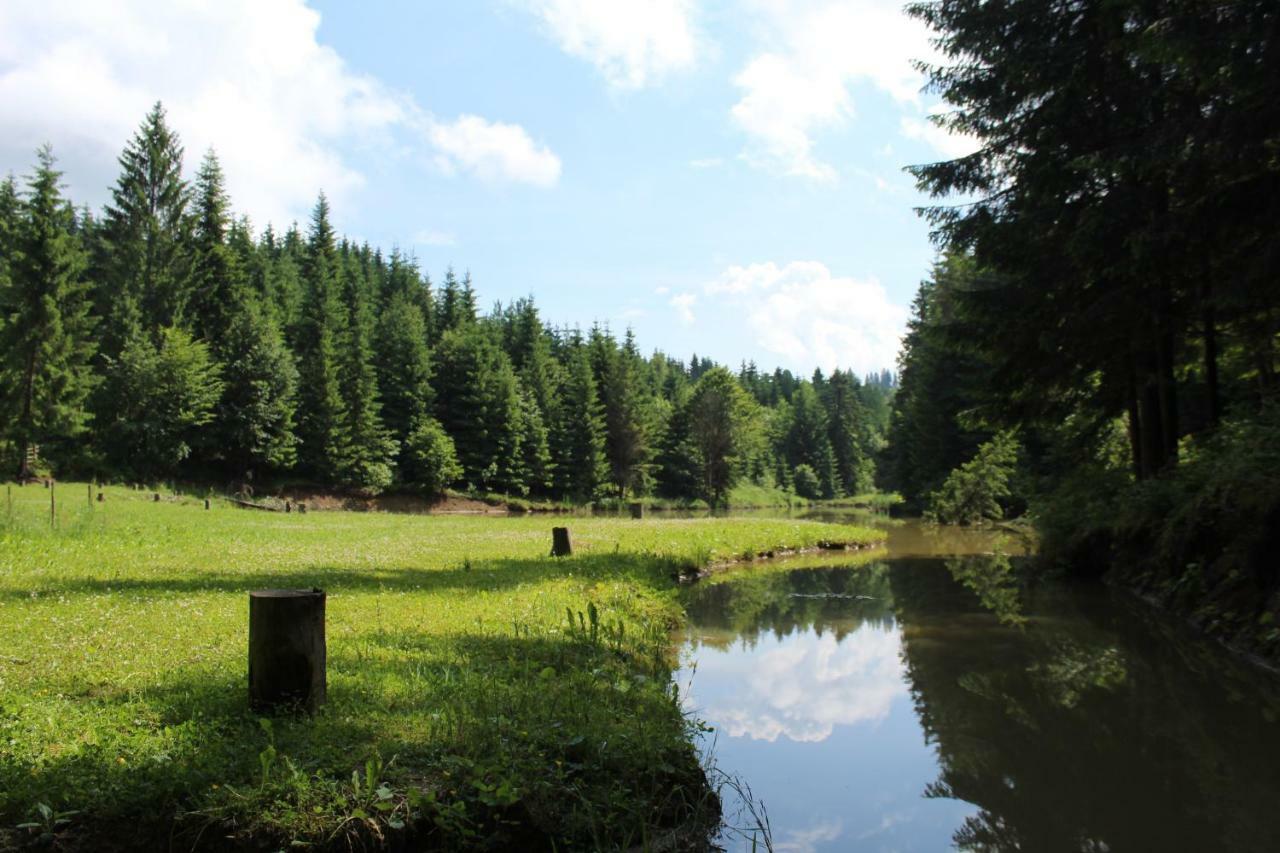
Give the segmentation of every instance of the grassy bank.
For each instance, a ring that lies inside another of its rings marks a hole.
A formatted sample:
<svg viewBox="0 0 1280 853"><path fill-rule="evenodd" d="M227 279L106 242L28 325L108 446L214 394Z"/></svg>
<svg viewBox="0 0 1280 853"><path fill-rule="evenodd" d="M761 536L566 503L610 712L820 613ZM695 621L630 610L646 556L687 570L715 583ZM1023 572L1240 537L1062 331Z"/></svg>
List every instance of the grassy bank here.
<svg viewBox="0 0 1280 853"><path fill-rule="evenodd" d="M57 530L50 531L47 490L15 486L0 543L0 847L53 837L66 849L212 848L300 842L323 848L404 840L416 847L644 847L714 819L715 813L670 684L670 629L681 619L673 575L714 561L830 540L865 541L876 533L801 521L572 518L575 557L549 559L550 519L433 517L372 513L264 513L199 502L107 488L104 503L88 503L85 484L59 484ZM261 721L246 711L247 592L260 587L326 588L329 703L316 718Z"/></svg>

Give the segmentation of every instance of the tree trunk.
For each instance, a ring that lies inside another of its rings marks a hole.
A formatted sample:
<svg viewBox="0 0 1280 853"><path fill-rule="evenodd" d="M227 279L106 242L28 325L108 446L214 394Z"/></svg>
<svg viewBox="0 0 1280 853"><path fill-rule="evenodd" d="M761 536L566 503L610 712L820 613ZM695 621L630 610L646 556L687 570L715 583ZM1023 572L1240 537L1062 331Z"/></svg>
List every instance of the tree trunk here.
<svg viewBox="0 0 1280 853"><path fill-rule="evenodd" d="M326 699L325 593L319 589L305 590L263 590L250 593L249 628L249 682L250 704L255 712L289 708L313 713Z"/></svg>
<svg viewBox="0 0 1280 853"><path fill-rule="evenodd" d="M1218 352L1215 313L1212 298L1211 286L1206 277L1203 291L1202 332L1204 351L1204 365L1207 390L1207 404L1210 428L1217 428L1221 414L1218 368Z"/></svg>
<svg viewBox="0 0 1280 853"><path fill-rule="evenodd" d="M554 557L569 556L572 554L572 550L569 531L567 527L554 527L552 531L553 537L553 543L551 553Z"/></svg>

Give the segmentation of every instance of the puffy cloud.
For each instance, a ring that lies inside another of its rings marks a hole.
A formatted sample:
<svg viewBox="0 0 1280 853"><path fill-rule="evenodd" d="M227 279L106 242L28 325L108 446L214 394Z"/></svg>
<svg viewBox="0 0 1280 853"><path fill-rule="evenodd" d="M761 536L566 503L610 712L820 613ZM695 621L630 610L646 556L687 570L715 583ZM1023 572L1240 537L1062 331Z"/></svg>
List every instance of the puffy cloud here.
<svg viewBox="0 0 1280 853"><path fill-rule="evenodd" d="M828 371L838 367L865 373L894 364L907 318L907 309L891 303L884 288L875 278L861 279L834 276L824 264L814 261L799 261L780 266L772 262L729 267L721 276L703 287L707 296L727 298L746 312L746 322L761 347L782 357L790 366L806 371L817 365Z"/></svg>
<svg viewBox="0 0 1280 853"><path fill-rule="evenodd" d="M523 5L539 17L550 35L567 54L591 62L612 86L622 89L640 89L674 72L693 68L699 57L699 39L693 23L693 0L524 0Z"/></svg>
<svg viewBox="0 0 1280 853"><path fill-rule="evenodd" d="M304 217L322 187L338 204L365 185L365 176L348 161L347 151L361 146L396 155L407 138L412 148L453 143L464 128L482 143L484 154L465 159L450 149L434 151L455 169L546 186L559 171L553 154L533 146L521 129L465 116L455 122L439 122L404 93L392 89L376 78L353 70L335 50L316 41L320 15L300 0L149 3L139 0L99 3L53 0L47 3L0 3L0 123L7 129L0 141L0 168L25 169L40 142L52 141L77 199L101 201L117 175L116 157L154 101L162 100L183 140L192 167L206 148L214 146L221 158L236 208L251 213L259 223Z"/></svg>
<svg viewBox="0 0 1280 853"><path fill-rule="evenodd" d="M830 736L836 727L878 722L888 717L893 700L907 694L902 668L900 640L896 632L863 624L841 642L832 635L796 635L776 645L759 647L748 662L742 662L743 675L740 688L727 697L717 697L705 714L730 736L774 742L780 736L796 742L821 742ZM717 665L713 657L699 662L700 671Z"/></svg>
<svg viewBox="0 0 1280 853"><path fill-rule="evenodd" d="M517 125L488 121L475 115L463 115L451 123L434 122L427 134L437 151L436 164L447 173L460 169L471 173L488 182L520 182L545 187L553 186L558 180L561 170L560 159L544 146L537 145L523 128Z"/></svg>
<svg viewBox="0 0 1280 853"><path fill-rule="evenodd" d="M784 174L829 181L837 176L835 168L814 155L814 135L820 130L845 124L855 113L850 89L857 82L868 82L903 105L918 106L923 77L910 63L933 56L925 25L906 16L898 0L758 0L753 4L760 15L764 46L733 79L742 96L730 111L734 120L751 139L744 156L751 162Z"/></svg>

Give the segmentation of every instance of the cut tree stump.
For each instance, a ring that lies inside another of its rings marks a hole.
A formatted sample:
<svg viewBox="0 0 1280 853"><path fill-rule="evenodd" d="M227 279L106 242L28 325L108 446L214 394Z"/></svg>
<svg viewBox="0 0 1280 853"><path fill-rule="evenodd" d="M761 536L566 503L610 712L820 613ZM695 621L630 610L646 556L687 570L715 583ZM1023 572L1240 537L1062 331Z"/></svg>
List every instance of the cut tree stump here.
<svg viewBox="0 0 1280 853"><path fill-rule="evenodd" d="M249 631L249 687L251 708L256 711L291 710L314 712L326 701L325 592L317 588L308 590L261 590L250 593Z"/></svg>
<svg viewBox="0 0 1280 853"><path fill-rule="evenodd" d="M553 541L551 555L557 557L572 555L572 550L569 531L567 527L554 527L552 531Z"/></svg>
<svg viewBox="0 0 1280 853"><path fill-rule="evenodd" d="M629 509L631 518L636 519L643 519L644 515L644 507L643 503L637 502L629 503Z"/></svg>

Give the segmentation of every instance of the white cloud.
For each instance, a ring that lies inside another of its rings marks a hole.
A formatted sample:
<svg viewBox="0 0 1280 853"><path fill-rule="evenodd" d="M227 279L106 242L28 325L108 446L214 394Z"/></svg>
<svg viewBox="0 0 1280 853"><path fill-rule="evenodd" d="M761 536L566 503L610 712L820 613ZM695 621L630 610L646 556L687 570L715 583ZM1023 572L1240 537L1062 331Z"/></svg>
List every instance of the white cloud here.
<svg viewBox="0 0 1280 853"><path fill-rule="evenodd" d="M781 853L813 853L839 839L843 831L842 821L838 818L832 821L823 821L805 830L789 829L781 839L775 841L772 849Z"/></svg>
<svg viewBox="0 0 1280 853"><path fill-rule="evenodd" d="M956 159L975 152L981 147L977 138L964 134L952 133L928 120L911 117L903 117L901 121L901 132L908 138L925 142L948 159Z"/></svg>
<svg viewBox="0 0 1280 853"><path fill-rule="evenodd" d="M436 163L446 174L461 169L489 182L512 181L546 187L552 186L559 180L561 165L559 158L546 147L536 144L524 129L518 125L487 121L479 116L465 115L450 123L435 122L427 134L437 151Z"/></svg>
<svg viewBox="0 0 1280 853"><path fill-rule="evenodd" d="M719 278L703 286L706 295L727 298L746 312L746 321L760 347L781 357L794 368L807 371L815 365L829 371L838 367L862 373L880 369L895 362L907 318L906 309L891 302L879 280L836 276L821 262L805 261L779 266L773 262L729 267Z"/></svg>
<svg viewBox="0 0 1280 853"><path fill-rule="evenodd" d="M717 696L705 713L727 735L771 742L782 736L795 742L822 742L839 726L873 724L888 718L893 700L907 695L902 669L900 641L895 632L864 624L840 642L831 633L796 635L777 645L761 645L742 663L741 686L726 696ZM699 661L700 672L722 663L713 656Z"/></svg>
<svg viewBox="0 0 1280 853"><path fill-rule="evenodd" d="M695 294L684 292L673 295L668 302L670 306L676 309L681 322L686 325L690 325L695 321L695 316L692 310L697 298Z"/></svg>
<svg viewBox="0 0 1280 853"><path fill-rule="evenodd" d="M250 213L259 224L305 217L322 187L339 207L365 184L365 175L348 160L352 147L373 148L390 157L407 138L412 148L428 147L441 128L444 140L461 121L441 124L409 96L351 68L336 51L316 41L320 15L301 0L227 0L217 3L154 3L135 0L100 3L55 1L42 3L0 3L0 169L26 170L37 144L52 141L76 198L101 202L117 174L116 157L154 101L162 99L186 147L188 165L192 169L205 149L213 146L221 158L236 209ZM450 152L437 152L457 168L547 186L551 154L535 148L535 156L503 153L503 144L520 149L520 128L490 123L484 127L503 142L486 146L498 167L483 159L468 163Z"/></svg>
<svg viewBox="0 0 1280 853"><path fill-rule="evenodd" d="M692 168L699 169L708 169L721 167L724 163L723 159L718 157L692 159L689 164Z"/></svg>
<svg viewBox="0 0 1280 853"><path fill-rule="evenodd" d="M552 37L566 54L591 62L611 85L620 89L640 89L674 72L693 68L699 57L700 41L693 22L694 0L524 0L523 5L539 17Z"/></svg>
<svg viewBox="0 0 1280 853"><path fill-rule="evenodd" d="M933 55L925 25L904 15L900 0L756 0L763 47L733 79L742 96L731 109L732 118L751 139L744 155L749 162L783 174L829 182L837 177L837 169L814 154L814 139L817 131L842 125L855 115L851 86L865 81L905 106L918 106L923 77L911 66L912 59L927 59Z"/></svg>
<svg viewBox="0 0 1280 853"><path fill-rule="evenodd" d="M413 240L413 244L440 247L456 246L457 242L456 235L451 232L429 229L424 229L415 234Z"/></svg>

